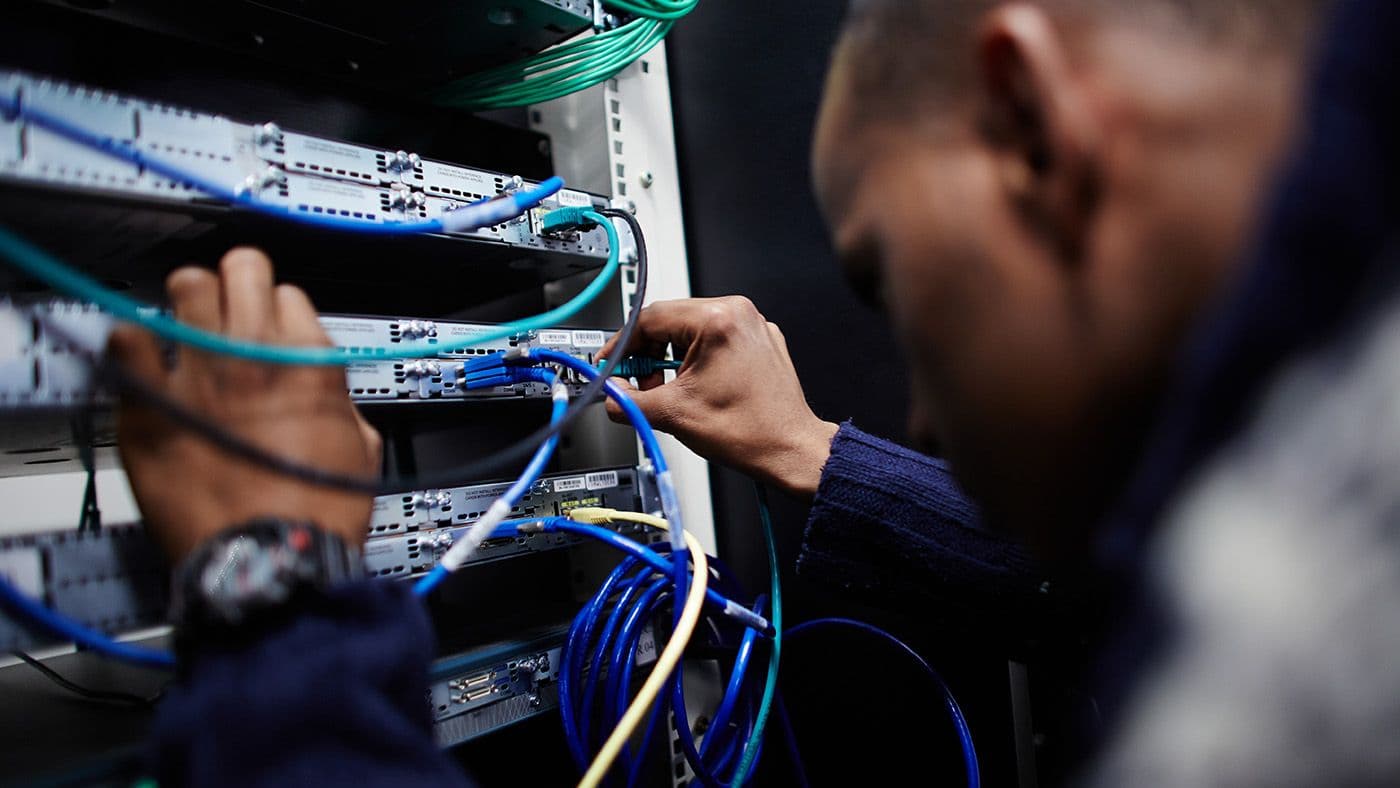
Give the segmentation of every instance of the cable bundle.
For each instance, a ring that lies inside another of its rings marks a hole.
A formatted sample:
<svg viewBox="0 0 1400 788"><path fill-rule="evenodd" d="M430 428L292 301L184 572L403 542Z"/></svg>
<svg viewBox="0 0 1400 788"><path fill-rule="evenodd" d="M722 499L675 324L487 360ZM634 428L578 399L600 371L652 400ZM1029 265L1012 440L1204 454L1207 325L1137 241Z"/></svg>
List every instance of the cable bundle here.
<svg viewBox="0 0 1400 788"><path fill-rule="evenodd" d="M607 6L636 17L618 27L564 43L529 58L480 72L439 90L433 97L438 103L473 110L487 110L545 102L597 85L616 75L664 38L676 20L686 15L698 4L698 0L608 0Z"/></svg>
<svg viewBox="0 0 1400 788"><path fill-rule="evenodd" d="M661 620L674 598L670 575L662 568L632 554L617 566L575 618L566 643L560 677L561 714L570 751L581 769L587 762L587 752L596 745L603 731L623 731L630 740L635 728L628 727L621 711L627 702L640 642L646 626ZM759 627L739 626L714 614L705 619L709 645L736 651L723 699L698 749L686 718L682 672L658 661L651 676L664 672L669 691L650 710L640 741L624 746L621 755L627 767L627 786L637 784L658 723L671 713L693 769L704 785L720 784L717 774L729 775L723 783L743 784L742 774L756 762L762 740L748 665L772 642ZM626 520L652 523L655 518L607 510L577 509L569 517L599 522ZM713 583L730 596L726 605L736 605L731 598L741 595L723 564L710 557L706 582ZM760 595L751 609L755 615L763 616L768 598ZM676 626L670 640L694 635ZM741 751L754 753L745 766Z"/></svg>

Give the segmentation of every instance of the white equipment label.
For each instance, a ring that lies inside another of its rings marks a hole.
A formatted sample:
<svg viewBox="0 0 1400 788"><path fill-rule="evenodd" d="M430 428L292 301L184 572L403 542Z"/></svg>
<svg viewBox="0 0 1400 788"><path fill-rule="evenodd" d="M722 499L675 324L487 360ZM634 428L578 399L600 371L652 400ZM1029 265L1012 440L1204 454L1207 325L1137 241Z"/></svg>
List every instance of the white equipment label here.
<svg viewBox="0 0 1400 788"><path fill-rule="evenodd" d="M572 340L573 344L576 348L601 347L606 341L606 336L604 332L600 331L574 331L572 334Z"/></svg>
<svg viewBox="0 0 1400 788"><path fill-rule="evenodd" d="M589 195L575 191L566 189L560 191L557 196L558 202L561 207L592 207L592 201Z"/></svg>
<svg viewBox="0 0 1400 788"><path fill-rule="evenodd" d="M612 488L618 486L618 474L614 471L600 472L590 473L585 476L586 485L588 490L594 490Z"/></svg>
<svg viewBox="0 0 1400 788"><path fill-rule="evenodd" d="M585 477L569 477L571 478L558 479L554 481L554 492L566 492L582 490L586 489L586 484Z"/></svg>

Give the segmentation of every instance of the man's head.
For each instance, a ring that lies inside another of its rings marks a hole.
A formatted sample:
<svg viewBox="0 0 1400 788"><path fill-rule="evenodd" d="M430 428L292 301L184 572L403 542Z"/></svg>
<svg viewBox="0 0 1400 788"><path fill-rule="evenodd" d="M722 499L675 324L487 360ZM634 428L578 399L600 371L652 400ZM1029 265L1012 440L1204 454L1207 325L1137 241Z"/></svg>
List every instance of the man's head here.
<svg viewBox="0 0 1400 788"><path fill-rule="evenodd" d="M1020 531L1045 547L1072 544L1119 489L1186 327L1219 289L1241 251L1272 167L1286 142L1308 38L1322 0L1051 0L1017 3L982 0L854 0L829 73L813 151L815 184L848 277L888 311L911 364L914 382L911 431L943 452L994 523Z"/></svg>

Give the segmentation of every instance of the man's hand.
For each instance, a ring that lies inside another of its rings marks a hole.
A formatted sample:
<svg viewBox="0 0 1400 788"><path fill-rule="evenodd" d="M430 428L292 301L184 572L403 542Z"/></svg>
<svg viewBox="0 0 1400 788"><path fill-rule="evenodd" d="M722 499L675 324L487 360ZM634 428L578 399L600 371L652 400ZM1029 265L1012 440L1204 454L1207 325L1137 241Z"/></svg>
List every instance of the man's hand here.
<svg viewBox="0 0 1400 788"><path fill-rule="evenodd" d="M377 433L359 415L347 394L342 368L262 365L180 347L172 370L168 368L159 342L143 330L124 325L114 332L109 347L130 374L199 415L266 450L291 460L345 474L370 477L379 471L381 441ZM124 401L118 415L119 452L148 529L177 561L207 537L261 515L312 522L357 546L365 539L372 502L369 497L308 485L229 455L197 435L177 427L155 409L138 402ZM274 286L272 264L261 252L241 247L223 256L220 276L199 268L177 269L166 282L176 318L197 327L243 339L283 345L330 345L311 303L301 289L288 285Z"/></svg>
<svg viewBox="0 0 1400 788"><path fill-rule="evenodd" d="M661 358L670 344L676 357L685 359L673 382L665 383L661 372L639 381L641 390L633 393L634 399L656 428L673 434L697 453L757 477L798 497L814 496L838 425L820 420L808 406L780 329L765 319L747 298L733 297L671 301L648 306L641 313L632 349L614 349L615 337L599 354L605 357L616 352ZM624 420L619 409L609 401L609 413L614 420Z"/></svg>

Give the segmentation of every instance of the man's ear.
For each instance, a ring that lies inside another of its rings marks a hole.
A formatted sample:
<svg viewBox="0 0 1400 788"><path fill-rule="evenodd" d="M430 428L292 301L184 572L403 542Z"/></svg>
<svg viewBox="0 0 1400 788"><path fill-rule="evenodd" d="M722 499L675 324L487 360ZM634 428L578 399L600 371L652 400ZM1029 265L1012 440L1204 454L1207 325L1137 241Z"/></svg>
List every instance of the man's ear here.
<svg viewBox="0 0 1400 788"><path fill-rule="evenodd" d="M1036 6L1013 2L989 12L978 35L976 52L981 80L979 113L982 133L996 161L1006 195L1067 260L1078 259L1095 202L1098 180L1098 129L1082 85L1073 78L1062 39L1046 13Z"/></svg>

